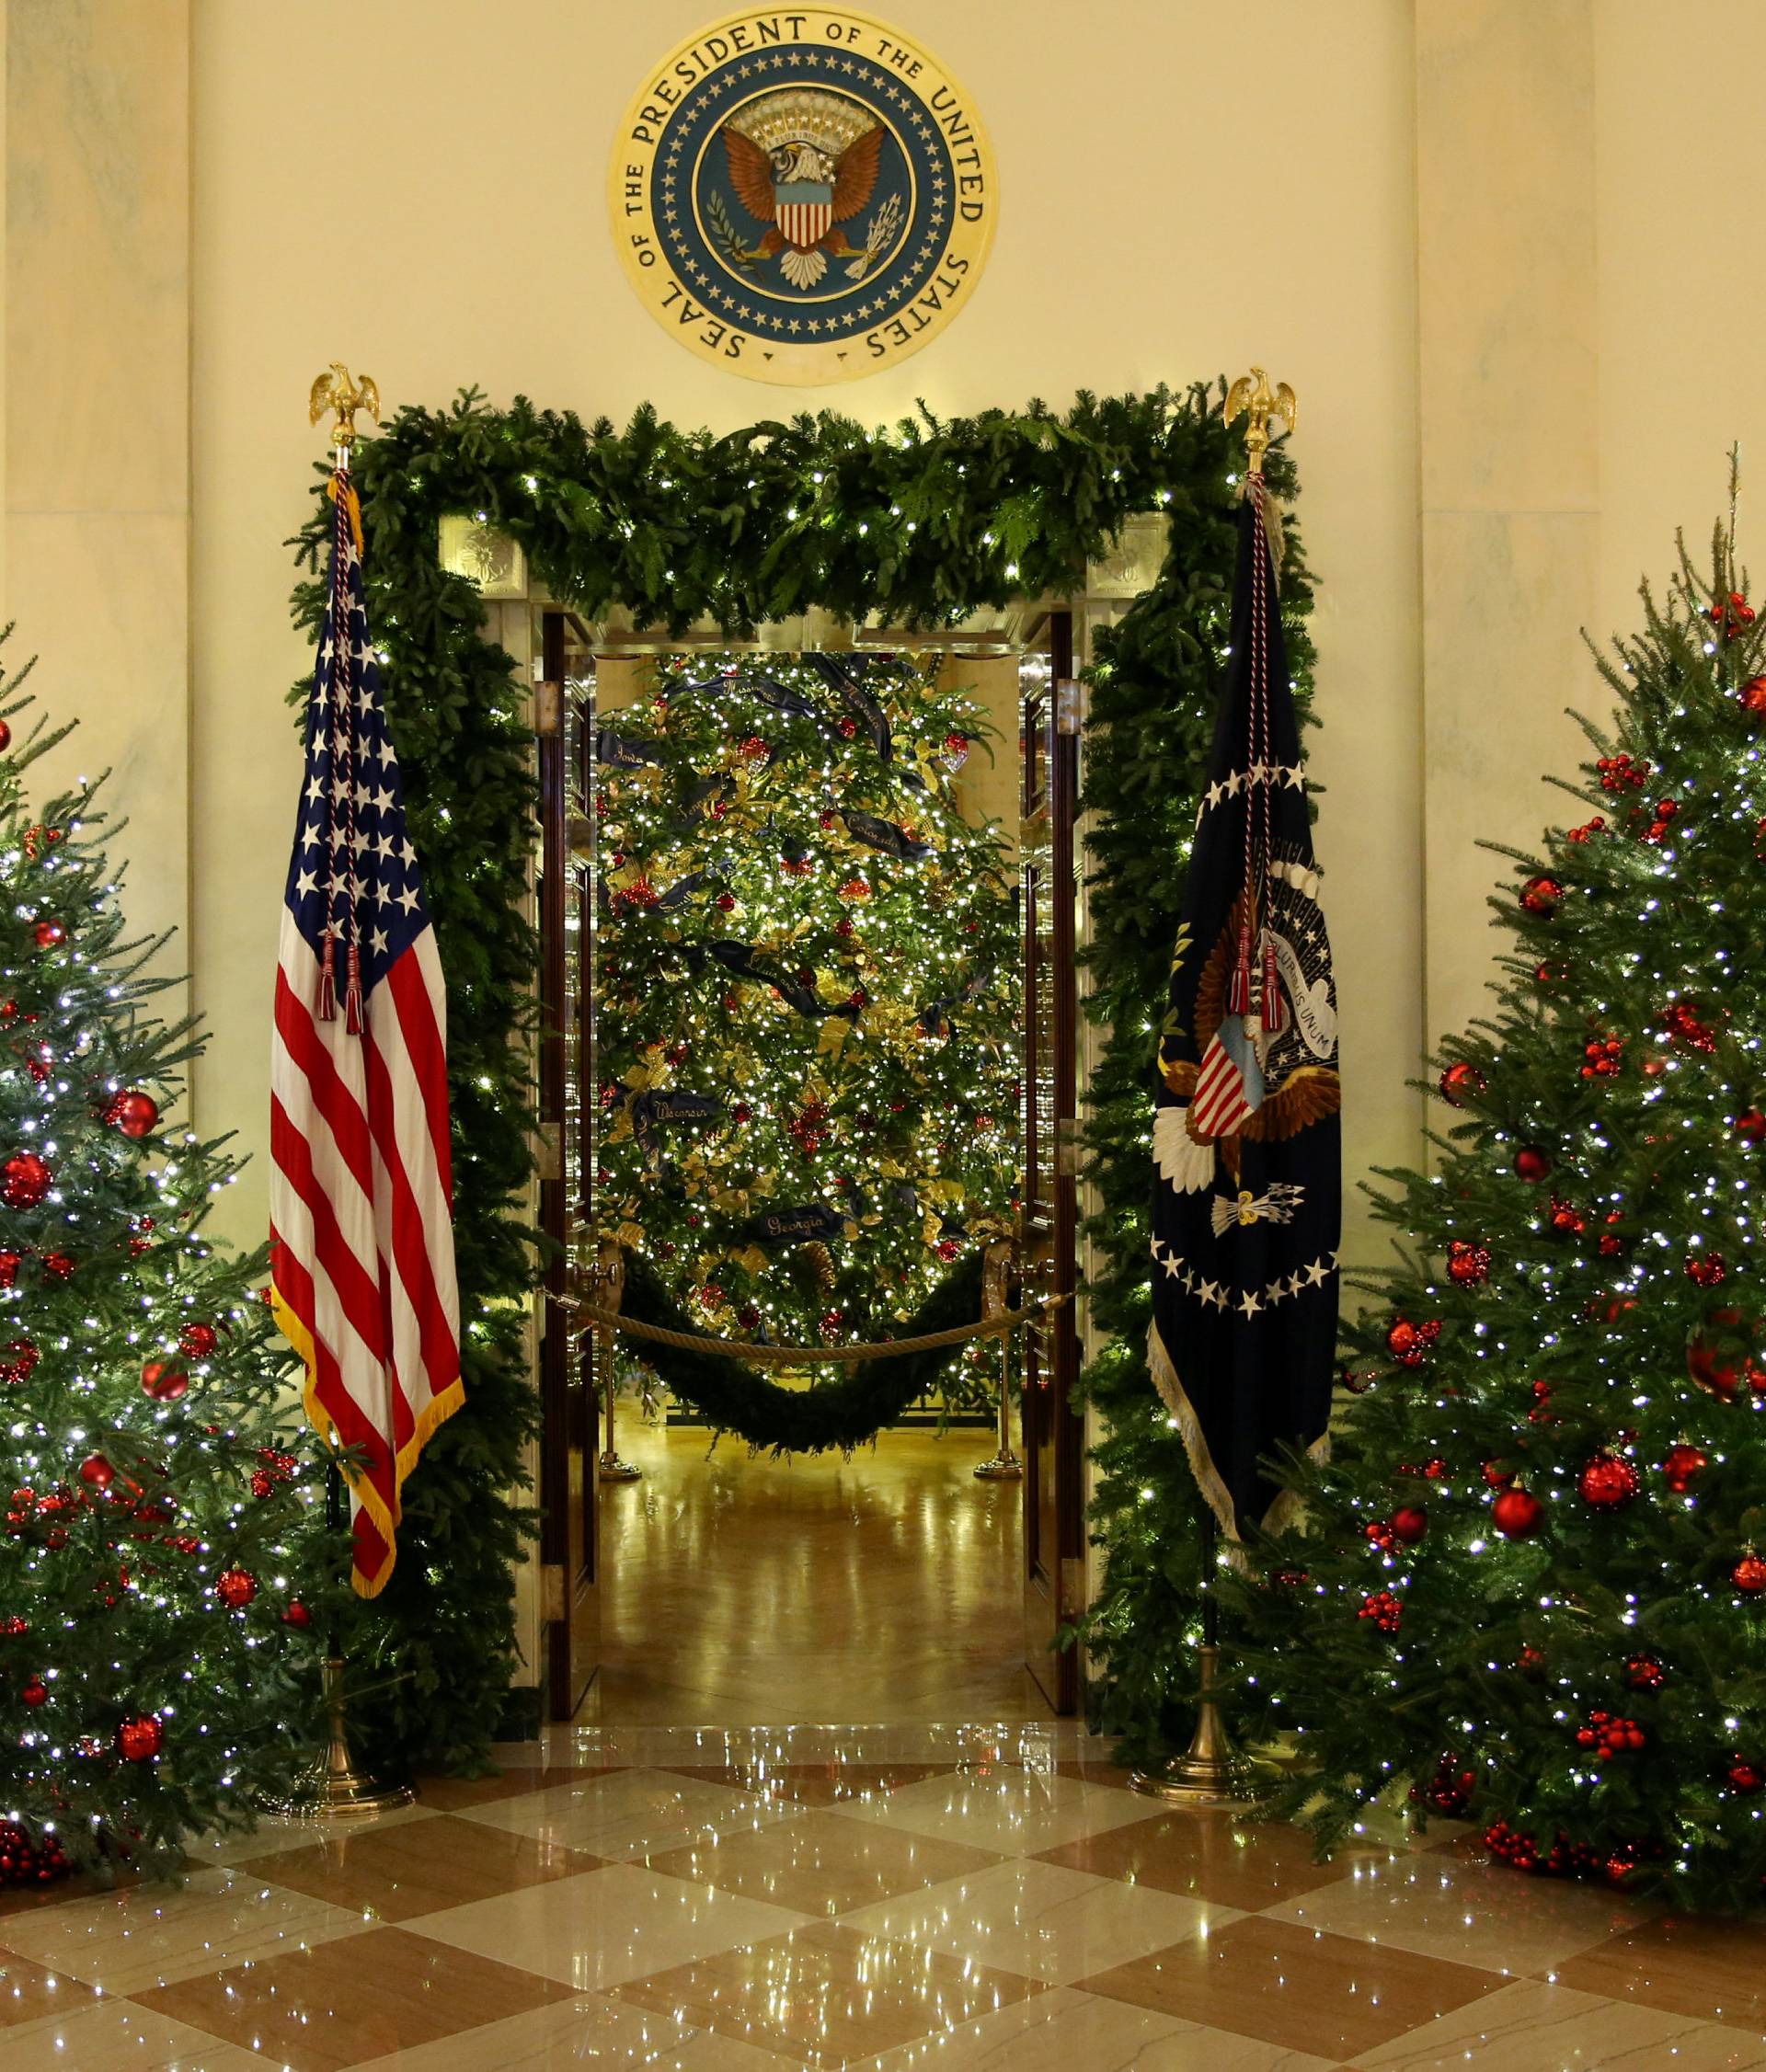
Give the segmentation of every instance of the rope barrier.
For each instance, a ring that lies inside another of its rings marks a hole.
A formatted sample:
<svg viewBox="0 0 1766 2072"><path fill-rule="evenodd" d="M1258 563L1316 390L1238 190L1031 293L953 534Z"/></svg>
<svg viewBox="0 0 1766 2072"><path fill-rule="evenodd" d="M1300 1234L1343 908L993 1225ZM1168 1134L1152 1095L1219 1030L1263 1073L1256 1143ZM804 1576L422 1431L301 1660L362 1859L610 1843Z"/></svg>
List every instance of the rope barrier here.
<svg viewBox="0 0 1766 2072"><path fill-rule="evenodd" d="M1038 1319L1072 1299L1067 1293L1043 1298L1027 1308L1007 1311L949 1330L888 1341L815 1348L756 1344L704 1334L676 1332L555 1292L548 1299L573 1315L586 1320L584 1328L610 1328L655 1343L692 1351L715 1349L751 1364L774 1367L854 1363L921 1352L1003 1333L1023 1321Z"/></svg>

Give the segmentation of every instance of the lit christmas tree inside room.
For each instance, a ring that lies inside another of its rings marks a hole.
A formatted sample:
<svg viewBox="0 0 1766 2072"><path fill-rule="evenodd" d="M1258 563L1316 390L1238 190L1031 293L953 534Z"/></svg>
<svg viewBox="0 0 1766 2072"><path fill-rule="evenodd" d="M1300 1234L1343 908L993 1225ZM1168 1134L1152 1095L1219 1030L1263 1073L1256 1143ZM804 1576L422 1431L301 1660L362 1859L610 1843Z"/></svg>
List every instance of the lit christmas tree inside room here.
<svg viewBox="0 0 1766 2072"><path fill-rule="evenodd" d="M1375 1802L1477 1821L1495 1857L1517 1868L1658 1890L1679 1906L1757 1906L1766 1876L1766 1362L1756 1185L1766 1143L1766 966L1759 923L1766 841L1766 642L1722 532L1708 582L1686 562L1659 605L1646 590L1644 629L1600 662L1620 710L1570 792L1575 816L1533 856L1512 852L1516 883L1492 904L1510 937L1492 1011L1436 1061L1446 1123L1430 1171L1389 1173L1379 1212L1400 1231L1401 1258L1356 1330L1333 1463L1295 1471L1309 1522L1259 1550L1256 1579L1232 1586L1250 1634L1244 1702L1264 1727L1295 1734L1307 1764L1277 1799L1334 1842L1361 1830Z"/></svg>
<svg viewBox="0 0 1766 2072"><path fill-rule="evenodd" d="M201 1231L212 1196L235 1176L234 1162L165 1117L200 1043L192 1023L159 1019L155 1000L178 981L155 976L161 943L129 938L86 784L32 812L20 782L27 766L65 737L40 725L15 743L22 707L14 681L0 721L0 861L9 894L0 922L0 1433L8 1499L0 1567L0 1883L46 1883L70 1867L105 1862L160 1872L174 1868L191 1832L243 1821L253 1796L285 1779L311 1616L292 1585L304 1516L299 1466L275 1414L282 1365L268 1313L250 1284L264 1264L220 1251Z"/></svg>
<svg viewBox="0 0 1766 2072"><path fill-rule="evenodd" d="M602 716L594 797L602 872L597 980L598 1226L653 1266L699 1326L729 1336L815 1345L889 1335L955 1265L1011 1229L1017 1144L1015 1025L1017 945L1009 861L997 831L967 818L955 781L968 757L985 750L985 718L963 691L940 688L936 657L677 655L659 662L637 708ZM978 1348L948 1369L946 1397L984 1402L990 1361Z"/></svg>

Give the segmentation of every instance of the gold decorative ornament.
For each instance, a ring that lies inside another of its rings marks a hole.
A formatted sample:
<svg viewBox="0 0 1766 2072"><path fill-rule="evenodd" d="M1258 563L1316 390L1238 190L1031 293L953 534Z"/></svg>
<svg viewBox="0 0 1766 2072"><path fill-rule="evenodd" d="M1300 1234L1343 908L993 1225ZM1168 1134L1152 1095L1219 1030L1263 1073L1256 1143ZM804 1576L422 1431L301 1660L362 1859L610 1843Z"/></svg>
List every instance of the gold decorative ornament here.
<svg viewBox="0 0 1766 2072"><path fill-rule="evenodd" d="M699 358L749 378L797 385L853 379L894 364L925 345L970 300L992 243L997 182L991 147L969 95L915 37L842 6L790 15L762 7L720 18L681 43L645 76L613 140L607 197L614 240L629 280L652 318Z"/></svg>
<svg viewBox="0 0 1766 2072"><path fill-rule="evenodd" d="M347 453L360 436L353 421L356 412L364 411L377 425L380 421L380 400L373 378L365 375L356 383L344 362L334 362L312 383L309 397L309 424L316 425L328 408L336 414L329 443Z"/></svg>
<svg viewBox="0 0 1766 2072"><path fill-rule="evenodd" d="M1297 401L1292 388L1284 382L1271 388L1263 368L1254 365L1248 374L1241 376L1231 384L1223 407L1223 422L1230 427L1242 414L1246 416L1247 474L1262 475L1264 457L1272 438L1268 428L1272 419L1279 419L1290 434L1297 428Z"/></svg>

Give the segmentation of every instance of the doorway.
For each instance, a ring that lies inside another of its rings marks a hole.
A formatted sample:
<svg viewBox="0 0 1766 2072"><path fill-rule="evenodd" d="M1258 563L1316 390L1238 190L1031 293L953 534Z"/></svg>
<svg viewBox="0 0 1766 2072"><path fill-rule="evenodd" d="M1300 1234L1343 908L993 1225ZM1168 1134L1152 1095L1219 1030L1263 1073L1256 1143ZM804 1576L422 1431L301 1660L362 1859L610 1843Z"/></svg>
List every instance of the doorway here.
<svg viewBox="0 0 1766 2072"><path fill-rule="evenodd" d="M1006 738L994 816L1006 821L1017 875L1017 1179L1010 1239L1015 1299L1057 1298L1045 1321L1013 1333L1005 1437L958 1417L891 1425L854 1454L755 1456L737 1439L713 1447L686 1405L615 1395L616 1436L605 1429L607 1364L560 1309L550 1308L539 1353L545 1425L541 1455L547 1709L550 1715L666 1723L776 1723L805 1719L1029 1718L1078 1710L1078 1659L1056 1636L1081 1606L1083 1426L1069 1406L1077 1373L1077 1046L1073 973L1078 737L1071 613L1042 610L1000 638L999 627L942 642L948 667L992 680ZM728 651L727 641L645 640L546 608L537 613L543 833L536 904L542 947L542 1223L555 1245L548 1282L558 1293L590 1285L600 1164L596 1000L610 878L625 862L602 842L597 814L599 757L617 752L636 685L665 653ZM884 657L925 638L866 627L847 653ZM974 1473L1006 1449L1023 1464L1021 1481Z"/></svg>

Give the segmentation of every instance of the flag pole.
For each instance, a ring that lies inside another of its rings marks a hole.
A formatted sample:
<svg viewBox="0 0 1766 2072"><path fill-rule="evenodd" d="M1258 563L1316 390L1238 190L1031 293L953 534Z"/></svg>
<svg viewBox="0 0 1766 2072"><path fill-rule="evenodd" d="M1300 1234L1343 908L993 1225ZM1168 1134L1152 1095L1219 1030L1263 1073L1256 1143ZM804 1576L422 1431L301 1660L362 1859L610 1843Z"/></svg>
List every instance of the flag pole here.
<svg viewBox="0 0 1766 2072"><path fill-rule="evenodd" d="M329 1621L321 1683L327 1719L327 1746L323 1756L298 1775L287 1794L265 1802L265 1810L284 1818L320 1822L371 1816L412 1803L418 1795L411 1785L383 1782L358 1764L351 1750L345 1689L346 1664L340 1618L334 1610ZM309 396L309 424L316 424L327 406L336 414L331 436L335 494L347 483L351 448L359 435L353 421L356 411L364 409L379 422L378 394L371 377L354 383L343 363L335 362L313 383ZM341 1535L349 1521L344 1480L335 1446L327 1440L325 1514L328 1532Z"/></svg>
<svg viewBox="0 0 1766 2072"><path fill-rule="evenodd" d="M1199 1543L1201 1640L1197 1651L1198 1714L1188 1748L1181 1758L1159 1769L1133 1771L1129 1781L1131 1791L1179 1805L1198 1809L1243 1802L1252 1797L1268 1768L1245 1756L1228 1731L1217 1694L1220 1687L1220 1608L1213 1580L1218 1563L1219 1524L1205 1494L1201 1494ZM1243 412L1246 416L1244 493L1256 494L1260 487L1272 419L1281 419L1291 432L1297 418L1296 398L1287 383L1271 387L1264 370L1256 366L1230 386L1222 409L1228 426ZM1279 532L1270 544L1279 556Z"/></svg>

